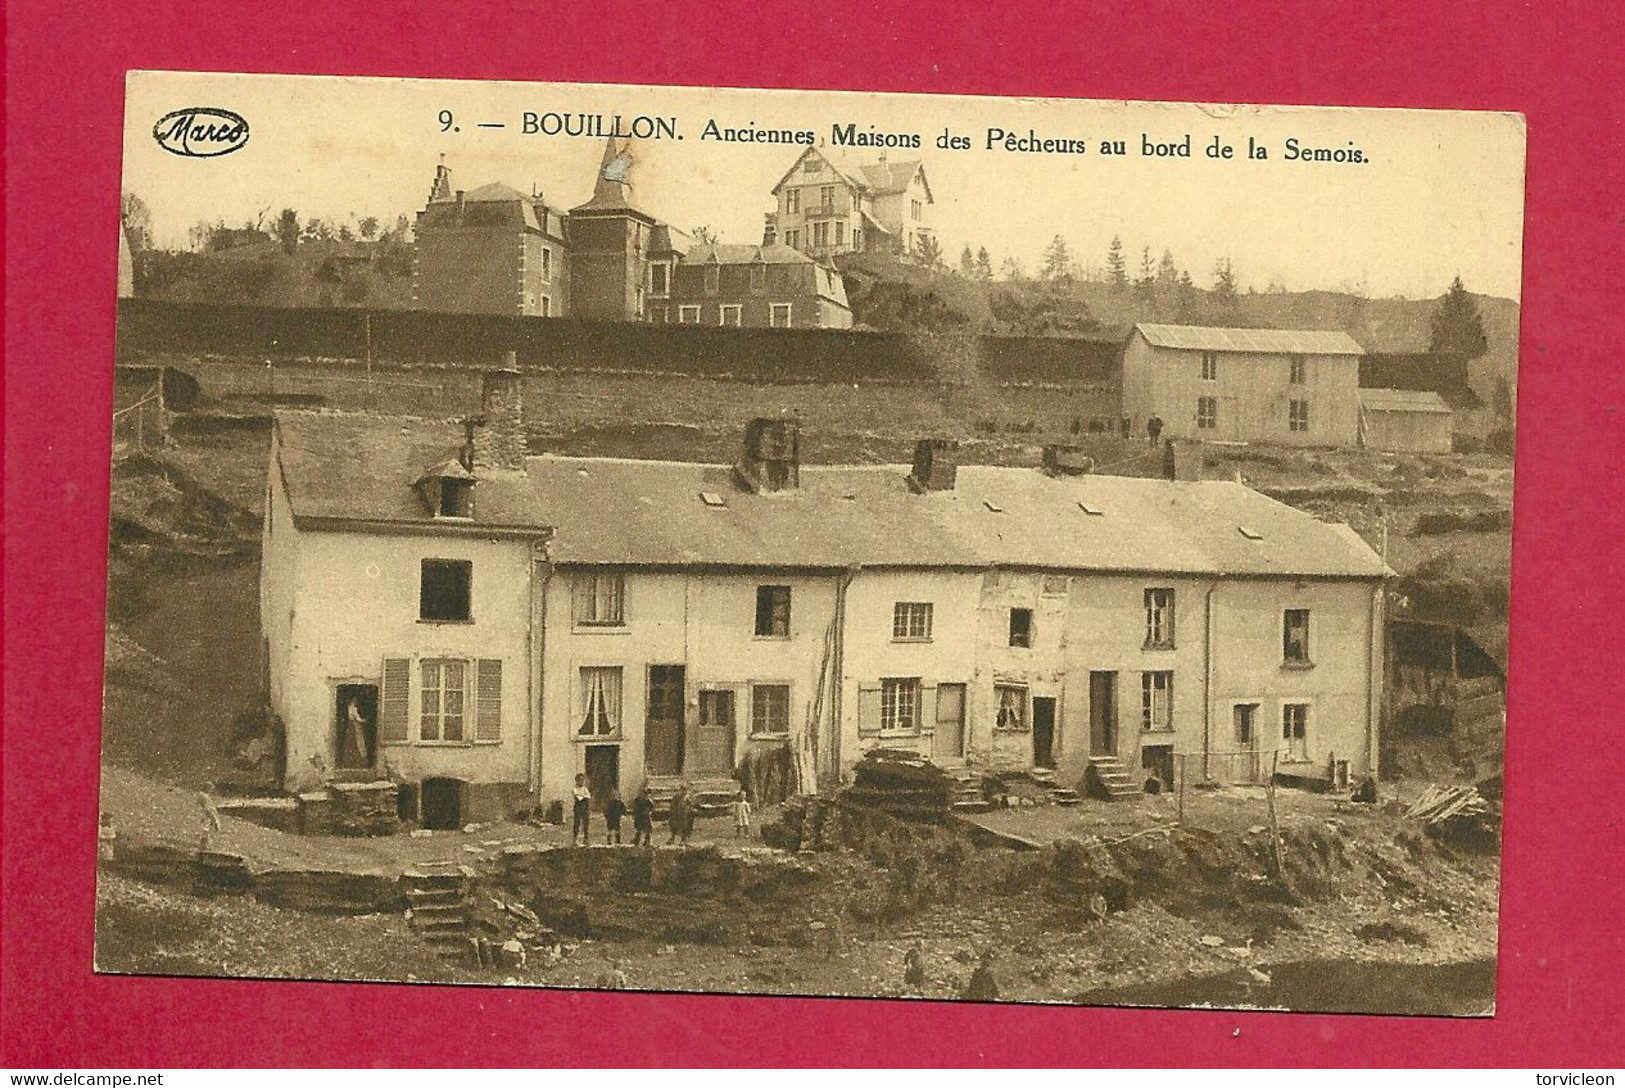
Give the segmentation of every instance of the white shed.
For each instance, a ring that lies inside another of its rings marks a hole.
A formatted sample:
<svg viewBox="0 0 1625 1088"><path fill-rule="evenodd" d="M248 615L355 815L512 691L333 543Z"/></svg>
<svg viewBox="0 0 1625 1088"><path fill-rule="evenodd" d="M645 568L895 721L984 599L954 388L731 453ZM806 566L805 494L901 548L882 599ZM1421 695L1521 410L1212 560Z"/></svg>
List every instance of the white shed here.
<svg viewBox="0 0 1625 1088"><path fill-rule="evenodd" d="M1447 453L1452 449L1453 412L1437 392L1363 388L1359 390L1361 443L1365 448L1395 452Z"/></svg>

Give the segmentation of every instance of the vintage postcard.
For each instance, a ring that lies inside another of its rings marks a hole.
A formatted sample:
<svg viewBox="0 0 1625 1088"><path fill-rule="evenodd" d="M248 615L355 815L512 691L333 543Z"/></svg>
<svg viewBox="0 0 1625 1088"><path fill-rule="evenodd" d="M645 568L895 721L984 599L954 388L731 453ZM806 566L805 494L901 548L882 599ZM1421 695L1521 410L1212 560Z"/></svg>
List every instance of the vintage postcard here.
<svg viewBox="0 0 1625 1088"><path fill-rule="evenodd" d="M111 972L995 1001L1482 1015L1494 1010L1525 131L1511 114L683 88L134 72L126 85L96 967Z"/></svg>

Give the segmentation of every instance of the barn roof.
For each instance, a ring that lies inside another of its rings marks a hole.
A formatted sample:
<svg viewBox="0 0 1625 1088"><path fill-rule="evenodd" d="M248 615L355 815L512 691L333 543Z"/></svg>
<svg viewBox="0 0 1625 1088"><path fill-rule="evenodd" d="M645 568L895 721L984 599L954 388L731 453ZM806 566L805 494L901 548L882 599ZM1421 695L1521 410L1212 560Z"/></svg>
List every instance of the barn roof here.
<svg viewBox="0 0 1625 1088"><path fill-rule="evenodd" d="M1361 388L1358 392L1360 407L1368 411L1441 414L1450 415L1452 410L1437 392L1372 388Z"/></svg>
<svg viewBox="0 0 1625 1088"><path fill-rule="evenodd" d="M801 466L801 487L789 493L757 494L740 487L728 465L605 458L544 456L528 458L526 471L477 478L472 527L551 533L547 549L555 563L684 567L702 566L845 569L857 566L971 568L1005 567L1179 574L1377 578L1388 573L1380 558L1348 528L1326 523L1232 481L1183 481L1091 475L1052 477L1034 468L961 465L953 490L916 493L907 482L908 465ZM364 414L285 412L276 417L281 467L296 520L313 527L330 522L438 527L411 487L424 466L446 457L462 441L460 424Z"/></svg>
<svg viewBox="0 0 1625 1088"><path fill-rule="evenodd" d="M1222 328L1139 323L1134 329L1153 346L1173 349L1274 354L1330 355L1361 355L1364 351L1354 339L1343 331Z"/></svg>

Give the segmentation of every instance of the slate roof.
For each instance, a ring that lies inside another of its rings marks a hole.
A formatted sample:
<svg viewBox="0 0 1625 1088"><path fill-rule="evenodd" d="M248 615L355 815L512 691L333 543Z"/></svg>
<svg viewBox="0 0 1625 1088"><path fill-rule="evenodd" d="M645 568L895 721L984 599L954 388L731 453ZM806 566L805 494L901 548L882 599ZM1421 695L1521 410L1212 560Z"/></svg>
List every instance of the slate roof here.
<svg viewBox="0 0 1625 1088"><path fill-rule="evenodd" d="M1443 414L1450 415L1452 410L1437 392L1371 388L1362 388L1357 392L1362 409L1375 411Z"/></svg>
<svg viewBox="0 0 1625 1088"><path fill-rule="evenodd" d="M1188 574L1378 578L1388 573L1380 558L1347 527L1331 525L1231 481L1182 482L1096 475L1049 477L1036 469L962 465L954 490L917 494L906 484L908 466L802 466L799 491L761 496L739 488L728 465L546 456L528 458L527 471L480 478L475 486L474 526L552 531L547 551L558 564L843 569L856 566L977 568L1000 567ZM277 415L283 472L296 520L436 524L410 486L427 465L437 464L461 443L460 424L361 414L286 412ZM705 502L706 493L722 497L720 507Z"/></svg>
<svg viewBox="0 0 1625 1088"><path fill-rule="evenodd" d="M1364 351L1353 338L1343 331L1221 328L1140 323L1134 329L1153 346L1173 349L1277 354L1332 355L1361 355Z"/></svg>
<svg viewBox="0 0 1625 1088"><path fill-rule="evenodd" d="M765 246L759 245L719 243L713 244L697 244L689 248L683 259L684 264L693 265L706 263L714 260L719 264L752 264L759 262L767 264L814 264L811 258L785 245L777 244Z"/></svg>

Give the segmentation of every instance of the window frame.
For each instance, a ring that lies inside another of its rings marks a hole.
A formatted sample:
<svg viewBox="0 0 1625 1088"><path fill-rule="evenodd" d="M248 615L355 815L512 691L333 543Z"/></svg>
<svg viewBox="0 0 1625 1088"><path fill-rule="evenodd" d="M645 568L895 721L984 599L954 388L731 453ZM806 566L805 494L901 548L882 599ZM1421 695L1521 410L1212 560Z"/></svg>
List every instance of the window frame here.
<svg viewBox="0 0 1625 1088"><path fill-rule="evenodd" d="M1141 732L1147 734L1165 734L1175 732L1173 698L1174 670L1142 670ZM1160 704L1163 711L1163 722L1159 725L1157 711ZM1157 702L1160 682L1161 702Z"/></svg>
<svg viewBox="0 0 1625 1088"><path fill-rule="evenodd" d="M1030 607L1014 606L1009 609L1008 645L1012 648L1031 649L1035 641L1036 614L1034 609ZM1018 617L1024 617L1021 623L1018 632Z"/></svg>
<svg viewBox="0 0 1625 1088"><path fill-rule="evenodd" d="M456 657L426 657L418 659L418 702L417 727L411 743L424 746L462 747L472 745L473 736L470 709L473 704L473 687L470 682L474 669L473 660ZM461 682L456 689L460 702L460 709L455 715L459 723L459 736L446 737L446 695L452 689L444 682L449 666L456 666L461 672ZM436 706L433 715L435 723L435 736L425 736L424 724L431 717L428 702L430 691L436 692ZM428 670L431 666L437 670L437 683L431 686L428 682Z"/></svg>
<svg viewBox="0 0 1625 1088"><path fill-rule="evenodd" d="M792 684L787 681L771 681L749 682L748 689L750 704L749 708L748 737L753 740L766 739L781 739L788 738L791 732ZM783 693L783 720L781 729L758 729L758 693L770 691Z"/></svg>
<svg viewBox="0 0 1625 1088"><path fill-rule="evenodd" d="M794 317L793 302L776 302L770 304L770 328L792 328ZM781 310L784 318L782 324L779 319Z"/></svg>
<svg viewBox="0 0 1625 1088"><path fill-rule="evenodd" d="M1310 402L1306 399L1293 398L1289 400L1289 432L1298 433L1306 433L1310 430L1309 411Z"/></svg>
<svg viewBox="0 0 1625 1088"><path fill-rule="evenodd" d="M927 643L933 641L934 615L934 602L918 601L894 601L892 641L898 643ZM909 617L920 617L924 621L916 626ZM915 626L920 627L920 633L912 633Z"/></svg>
<svg viewBox="0 0 1625 1088"><path fill-rule="evenodd" d="M713 263L704 266L702 270L702 286L704 294L708 296L714 296L720 294L720 276L721 268L719 264Z"/></svg>
<svg viewBox="0 0 1625 1088"><path fill-rule="evenodd" d="M678 323L686 325L700 325L702 307L697 304L679 304L678 309Z"/></svg>
<svg viewBox="0 0 1625 1088"><path fill-rule="evenodd" d="M473 611L473 593L472 560L424 557L420 561L419 611L417 622L427 624L470 624L474 622ZM461 594L463 606L461 615L428 615L428 577L431 566L446 571L457 570L461 576Z"/></svg>
<svg viewBox="0 0 1625 1088"><path fill-rule="evenodd" d="M742 304L733 303L733 304L724 303L719 306L719 327L742 327ZM731 323L728 319L731 311L734 320Z"/></svg>
<svg viewBox="0 0 1625 1088"><path fill-rule="evenodd" d="M752 294L760 294L765 293L767 286L767 267L765 263L758 261L749 265L749 289Z"/></svg>
<svg viewBox="0 0 1625 1088"><path fill-rule="evenodd" d="M1311 635L1312 629L1311 610L1307 608L1284 608L1282 612L1282 665L1286 668L1312 668L1314 663L1312 654ZM1301 636L1299 653L1294 657L1293 621L1294 617L1301 617Z"/></svg>
<svg viewBox="0 0 1625 1088"><path fill-rule="evenodd" d="M1307 360L1306 356L1299 354L1290 356L1289 361L1289 385L1300 386L1307 384Z"/></svg>
<svg viewBox="0 0 1625 1088"><path fill-rule="evenodd" d="M1022 734L1031 732L1031 699L1029 686L1025 684L996 681L993 686L994 696L994 715L993 732L1005 734ZM1019 709L1019 718L1014 725L1008 724L1005 717L1007 693L1016 695L1020 702Z"/></svg>
<svg viewBox="0 0 1625 1088"><path fill-rule="evenodd" d="M1282 743L1282 763L1304 764L1313 762L1309 749L1309 729L1312 717L1312 703L1305 701L1282 701L1279 718Z"/></svg>
<svg viewBox="0 0 1625 1088"><path fill-rule="evenodd" d="M653 298L664 298L669 297L671 288L672 269L671 262L663 261L651 262L649 267L650 273L649 296Z"/></svg>
<svg viewBox="0 0 1625 1088"><path fill-rule="evenodd" d="M879 734L884 737L919 736L923 731L923 709L925 689L921 676L899 677L880 677L880 707ZM903 714L911 706L912 724L908 724Z"/></svg>
<svg viewBox="0 0 1625 1088"><path fill-rule="evenodd" d="M1145 640L1142 648L1146 650L1171 650L1176 648L1176 607L1177 595L1174 587L1145 587L1143 599L1145 612ZM1166 593L1166 605L1157 603L1158 597Z"/></svg>
<svg viewBox="0 0 1625 1088"><path fill-rule="evenodd" d="M582 743L601 743L623 739L625 720L625 667L618 665L580 665L577 670L576 698L578 704L575 708L577 719L572 734L575 741ZM585 730L594 697L588 693L588 674L598 674L605 678L614 677L616 688L613 701L614 720L608 732L600 731L595 727L591 732Z"/></svg>
<svg viewBox="0 0 1625 1088"><path fill-rule="evenodd" d="M1217 417L1218 397L1210 395L1200 395L1197 399L1196 423L1199 430L1214 430L1217 426Z"/></svg>
<svg viewBox="0 0 1625 1088"><path fill-rule="evenodd" d="M785 641L791 639L793 634L793 586L786 584L760 584L756 586L753 638L776 641ZM768 620L765 631L763 622L764 617Z"/></svg>
<svg viewBox="0 0 1625 1088"><path fill-rule="evenodd" d="M626 580L624 571L614 570L577 571L572 577L571 591L572 627L579 630L595 631L608 630L623 630L627 627L625 611ZM598 606L601 598L613 602L612 618L600 618ZM590 598L592 618L584 618L582 604ZM611 582L611 591L606 594L600 592L600 582Z"/></svg>
<svg viewBox="0 0 1625 1088"><path fill-rule="evenodd" d="M1216 382L1218 378L1218 352L1204 351L1201 355L1201 380L1208 382Z"/></svg>

